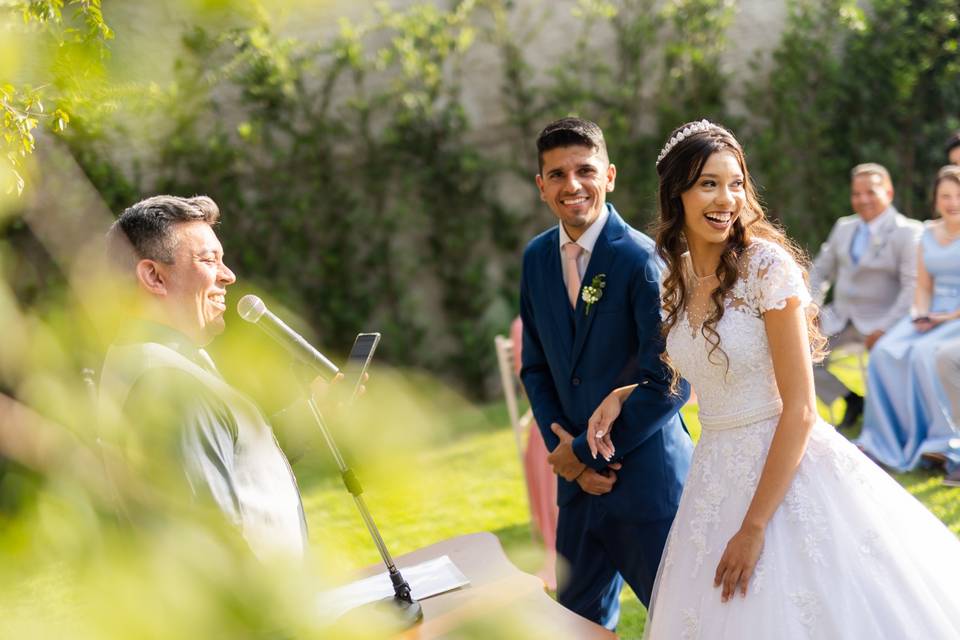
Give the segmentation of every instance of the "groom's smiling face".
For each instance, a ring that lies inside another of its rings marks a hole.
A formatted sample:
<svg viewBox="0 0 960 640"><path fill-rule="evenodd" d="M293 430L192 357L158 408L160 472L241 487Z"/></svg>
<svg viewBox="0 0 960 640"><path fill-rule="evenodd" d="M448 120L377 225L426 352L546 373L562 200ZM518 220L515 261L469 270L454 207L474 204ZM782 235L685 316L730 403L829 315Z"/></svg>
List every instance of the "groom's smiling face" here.
<svg viewBox="0 0 960 640"><path fill-rule="evenodd" d="M543 152L541 173L536 176L536 182L543 200L561 222L572 240L576 240L598 217L605 204L606 193L613 191L617 168L602 153L587 146L574 145L556 148Z"/></svg>

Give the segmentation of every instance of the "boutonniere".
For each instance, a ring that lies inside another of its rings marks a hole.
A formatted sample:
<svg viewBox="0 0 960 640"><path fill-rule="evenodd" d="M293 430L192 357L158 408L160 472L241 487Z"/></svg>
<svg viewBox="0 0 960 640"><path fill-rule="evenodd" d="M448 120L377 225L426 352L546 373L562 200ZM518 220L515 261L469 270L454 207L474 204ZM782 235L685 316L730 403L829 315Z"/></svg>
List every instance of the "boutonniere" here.
<svg viewBox="0 0 960 640"><path fill-rule="evenodd" d="M583 287L581 296L585 304L585 314L589 315L591 307L601 299L605 285L606 274L597 274L591 282L591 284Z"/></svg>

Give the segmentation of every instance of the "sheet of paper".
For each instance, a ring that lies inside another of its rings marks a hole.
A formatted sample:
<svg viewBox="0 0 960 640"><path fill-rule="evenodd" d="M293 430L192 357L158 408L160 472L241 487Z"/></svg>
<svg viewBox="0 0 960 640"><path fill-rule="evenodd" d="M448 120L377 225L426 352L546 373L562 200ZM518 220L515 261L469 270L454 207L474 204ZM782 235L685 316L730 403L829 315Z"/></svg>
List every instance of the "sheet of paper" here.
<svg viewBox="0 0 960 640"><path fill-rule="evenodd" d="M388 574L385 570L383 573L363 579L320 593L317 600L320 616L325 619L334 620L354 607L393 596L394 589ZM413 599L420 600L467 585L469 581L448 556L446 555L411 566L400 568L401 573L411 588Z"/></svg>

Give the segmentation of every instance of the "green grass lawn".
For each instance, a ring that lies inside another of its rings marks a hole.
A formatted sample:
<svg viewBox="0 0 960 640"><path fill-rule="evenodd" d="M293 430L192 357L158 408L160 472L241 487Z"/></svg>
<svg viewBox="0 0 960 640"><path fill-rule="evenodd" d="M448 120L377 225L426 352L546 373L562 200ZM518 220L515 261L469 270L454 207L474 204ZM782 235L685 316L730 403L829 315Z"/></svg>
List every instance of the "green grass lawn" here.
<svg viewBox="0 0 960 640"><path fill-rule="evenodd" d="M137 516L134 529L117 522L76 484L51 475L16 519L0 523L0 607L0 637L61 638L214 637L198 629L217 629L220 637L278 637L274 635L249 635L253 631L292 626L289 637L313 637L297 632L296 624L310 607L309 594L329 581L346 581L360 568L380 561L350 496L332 467L330 453L320 444L294 466L307 511L312 549L310 571L299 577L264 571L264 567L222 545L224 539L187 520L155 518L149 509ZM344 452L364 483L366 501L380 526L389 549L396 556L461 534L486 531L496 534L514 565L532 574L542 565L543 549L533 538L518 452L503 402L476 407L426 377L378 370L375 384L349 421L332 429ZM942 487L939 474L922 470L895 477L956 533L960 534L960 490ZM622 594L621 638L639 638L642 633L646 613L632 593ZM694 438L700 436L695 406L683 409ZM843 376L859 376L858 366L837 369ZM482 630L469 637L497 637Z"/></svg>
<svg viewBox="0 0 960 640"><path fill-rule="evenodd" d="M503 402L480 407L445 404L447 427L429 446L399 451L395 473L385 472L382 463L369 467L370 478L364 477L367 501L383 532L386 543L394 556L461 534L482 531L495 532L515 566L532 573L538 569L543 556L542 548L532 538L521 468L514 439ZM334 557L343 573L379 561L354 505L337 478L328 473L300 474L312 539L326 557ZM926 505L955 532L960 533L960 490L942 487L939 476L926 470L897 475L898 481ZM641 637L646 612L631 592L622 594L623 612L618 632L623 639ZM695 438L700 435L695 406L687 406L683 412ZM841 375L859 378L859 370L855 366L842 369Z"/></svg>

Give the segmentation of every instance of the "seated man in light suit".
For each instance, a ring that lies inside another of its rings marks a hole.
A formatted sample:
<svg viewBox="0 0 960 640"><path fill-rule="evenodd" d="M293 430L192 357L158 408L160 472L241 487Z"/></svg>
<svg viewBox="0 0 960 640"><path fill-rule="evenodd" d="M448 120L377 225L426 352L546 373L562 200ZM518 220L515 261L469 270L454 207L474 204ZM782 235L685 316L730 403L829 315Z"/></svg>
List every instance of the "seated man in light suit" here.
<svg viewBox="0 0 960 640"><path fill-rule="evenodd" d="M830 336L830 348L860 342L869 350L885 331L908 313L913 299L916 276L916 248L922 229L921 222L905 218L892 204L894 191L888 170L877 163L856 165L851 172L851 204L855 214L838 220L816 258L811 273L811 288L815 299L821 306L828 291L833 288L833 301L822 310L821 321L824 333ZM830 405L839 397L845 397L847 405L840 428L852 427L863 410L863 398L850 390L824 366L814 367L817 396Z"/></svg>

